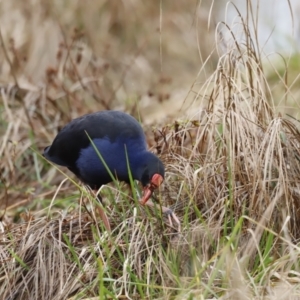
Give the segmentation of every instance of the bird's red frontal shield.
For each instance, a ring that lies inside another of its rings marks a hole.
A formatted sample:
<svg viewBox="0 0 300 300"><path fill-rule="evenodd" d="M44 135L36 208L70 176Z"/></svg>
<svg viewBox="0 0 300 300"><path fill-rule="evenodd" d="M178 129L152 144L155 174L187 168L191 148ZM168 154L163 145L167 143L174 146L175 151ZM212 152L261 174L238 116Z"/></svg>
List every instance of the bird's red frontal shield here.
<svg viewBox="0 0 300 300"><path fill-rule="evenodd" d="M144 205L145 205L148 200L149 200L154 190L158 188L162 183L164 179L163 178L160 174L154 174L150 182L144 189L143 195L141 200L140 201L141 204Z"/></svg>

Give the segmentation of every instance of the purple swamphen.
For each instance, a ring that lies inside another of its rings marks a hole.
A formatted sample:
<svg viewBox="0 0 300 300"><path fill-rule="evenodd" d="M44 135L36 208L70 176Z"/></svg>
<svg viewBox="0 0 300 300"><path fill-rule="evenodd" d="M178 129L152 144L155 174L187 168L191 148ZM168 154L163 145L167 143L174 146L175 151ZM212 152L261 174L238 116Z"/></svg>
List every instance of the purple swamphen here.
<svg viewBox="0 0 300 300"><path fill-rule="evenodd" d="M141 126L133 117L123 112L110 110L112 111L101 111L85 115L73 120L64 127L57 135L51 145L45 148L43 154L46 159L56 164L67 167L71 171L84 183L94 189L98 189L103 185L113 181L113 180L107 169L108 168L113 176L120 181L130 182L129 176L128 165L133 179L140 181L143 187L143 194L139 204L153 206L153 202L149 200L154 190L158 188L162 183L164 179L164 166L160 159L155 155L147 150L147 146L145 136ZM180 222L172 210L166 207L162 207L163 212L168 214L170 223L172 224L171 218L172 216L180 229ZM106 215L102 212L101 217L107 229L110 230L110 226ZM96 147L99 153L97 153L94 147ZM89 141L93 140L93 144Z"/></svg>

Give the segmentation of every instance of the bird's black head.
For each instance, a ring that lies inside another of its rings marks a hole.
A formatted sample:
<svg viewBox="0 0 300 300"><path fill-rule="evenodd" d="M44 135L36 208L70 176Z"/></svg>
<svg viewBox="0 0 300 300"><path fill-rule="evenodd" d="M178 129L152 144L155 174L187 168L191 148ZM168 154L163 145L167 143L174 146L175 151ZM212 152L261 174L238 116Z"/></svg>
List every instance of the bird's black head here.
<svg viewBox="0 0 300 300"><path fill-rule="evenodd" d="M158 188L162 183L164 179L164 166L160 159L153 154L149 152L147 154L147 158L143 161L143 165L141 171L139 180L142 184L144 188L143 195L142 199L140 200L141 204L145 204L150 198L154 190Z"/></svg>
<svg viewBox="0 0 300 300"><path fill-rule="evenodd" d="M156 175L159 175L155 177L157 178L160 177L160 183L158 186L161 184L164 178L164 166L162 162L158 157L151 153L150 152L148 158L145 162L143 166L143 171L142 169L140 181L144 187L150 184Z"/></svg>

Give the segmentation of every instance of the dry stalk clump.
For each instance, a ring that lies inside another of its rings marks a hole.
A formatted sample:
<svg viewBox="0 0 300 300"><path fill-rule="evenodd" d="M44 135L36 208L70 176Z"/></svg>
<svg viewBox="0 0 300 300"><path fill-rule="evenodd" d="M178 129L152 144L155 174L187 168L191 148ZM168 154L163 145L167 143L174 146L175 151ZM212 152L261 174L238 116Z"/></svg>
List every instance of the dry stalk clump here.
<svg viewBox="0 0 300 300"><path fill-rule="evenodd" d="M1 235L0 257L1 261L1 278L0 293L3 299L68 299L79 294L99 295L100 291L99 281L103 280L103 288L108 285L115 296L123 297L136 294L138 287L129 285L133 275L142 279L146 272L148 277L147 281L149 285L158 284L167 286L174 281L174 276L165 262L163 264L169 238L161 234L162 230L160 224L148 220L144 217L140 217L128 210L125 216L116 215L112 216L113 237L103 232L90 214L84 213L79 215L75 213L59 214L51 220L46 218L33 219L21 225L11 227L9 234Z"/></svg>
<svg viewBox="0 0 300 300"><path fill-rule="evenodd" d="M231 222L231 229L241 217L245 218L243 232L261 225L269 228L280 234L286 225L293 241L299 240L299 200L300 164L299 155L300 137L299 124L275 114L274 97L267 82L260 56L254 48L250 35L246 33L245 43L238 44L220 58L217 69L198 93L198 100L201 106L191 121L181 121L181 130L176 129L176 123L163 133L159 132L163 137L159 139L157 149L166 156L170 178L178 180L170 180L165 189L174 190L170 195L178 212L189 210L190 222L195 221L199 216L194 211L199 209L209 228L217 226L221 231Z"/></svg>

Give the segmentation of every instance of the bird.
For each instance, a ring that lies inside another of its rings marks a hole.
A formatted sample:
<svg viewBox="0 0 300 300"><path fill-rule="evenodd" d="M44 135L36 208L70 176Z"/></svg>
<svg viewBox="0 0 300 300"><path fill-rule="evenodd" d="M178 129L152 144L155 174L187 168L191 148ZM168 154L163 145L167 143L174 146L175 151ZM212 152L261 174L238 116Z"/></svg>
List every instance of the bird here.
<svg viewBox="0 0 300 300"><path fill-rule="evenodd" d="M43 156L49 161L58 165L66 167L77 176L77 178L92 189L97 190L103 185L110 183L115 179L130 184L130 172L133 179L139 181L143 187L143 194L139 202L142 205L154 206L154 203L150 199L154 191L160 187L164 180L165 170L164 165L158 157L147 149L146 137L140 124L135 118L128 114L121 111L113 110L103 110L81 116L73 120L62 128L53 140L52 144L44 149ZM172 225L172 217L180 229L180 223L177 217L170 208L162 206L163 213L168 214L170 225ZM103 210L100 215L107 230L111 231L109 221Z"/></svg>

